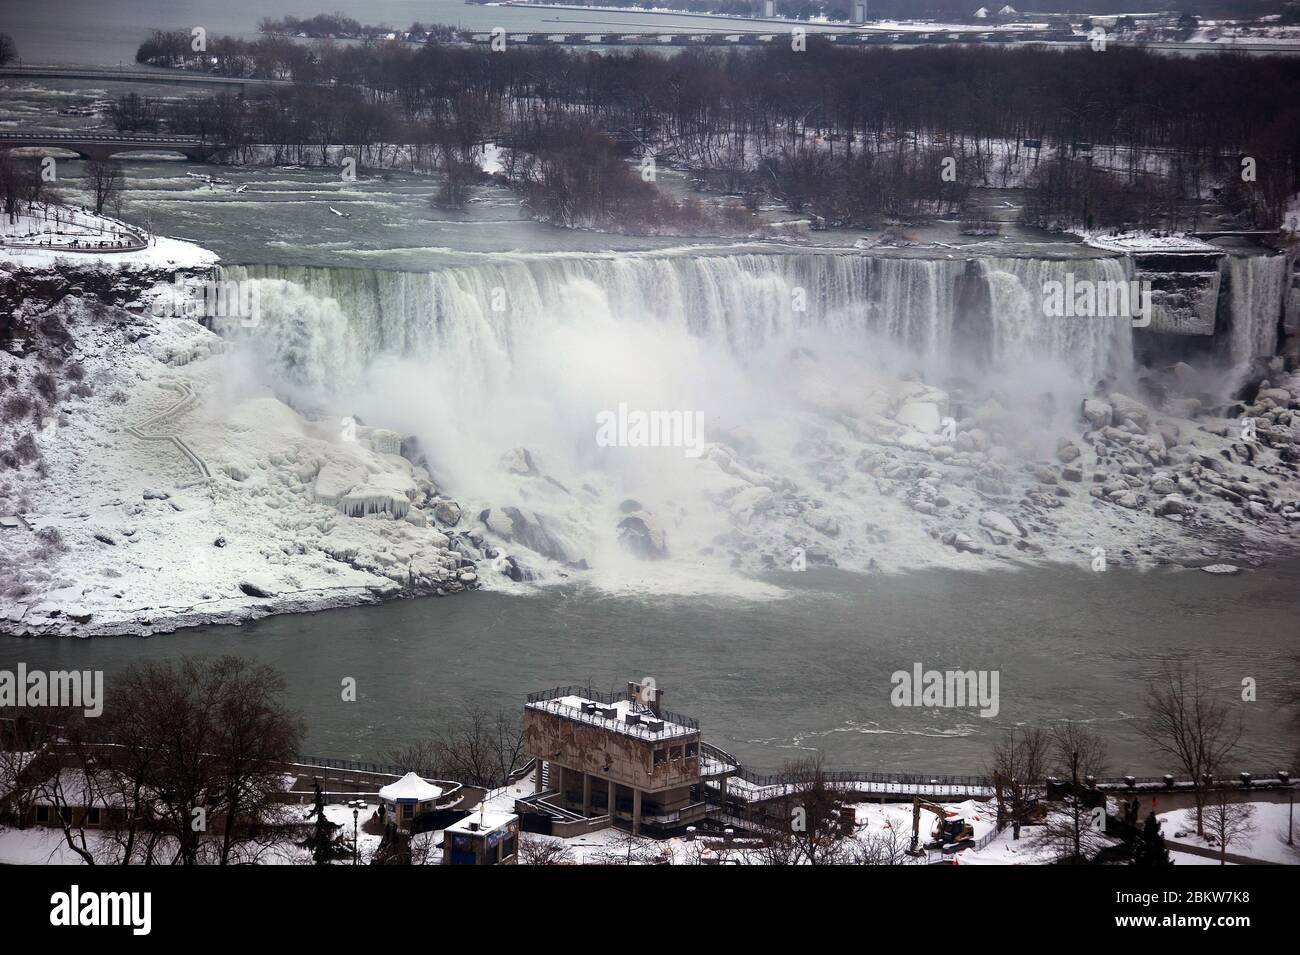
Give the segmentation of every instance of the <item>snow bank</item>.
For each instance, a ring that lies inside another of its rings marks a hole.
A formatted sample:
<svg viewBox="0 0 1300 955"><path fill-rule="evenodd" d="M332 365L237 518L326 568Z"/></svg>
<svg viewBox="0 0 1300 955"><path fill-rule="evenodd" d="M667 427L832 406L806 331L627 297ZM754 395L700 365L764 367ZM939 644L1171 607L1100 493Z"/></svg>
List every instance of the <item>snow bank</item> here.
<svg viewBox="0 0 1300 955"><path fill-rule="evenodd" d="M446 593L465 589L458 572L462 557L447 551L447 539L430 520L413 520L435 493L427 473L399 456L372 451L371 431L302 415L255 383L239 359L218 336L192 321L142 316L70 296L53 311L75 340L73 359L87 394L61 393L57 416L47 419L35 435L44 474L32 463L0 473L0 513L21 512L29 525L0 532L0 556L5 586L0 589L0 630L23 634L144 634L216 622L238 622L264 615L370 602L403 593ZM41 365L41 355L0 353L0 374L29 382ZM11 418L0 422L0 446L12 448L31 423ZM380 435L379 446L391 446L391 437Z"/></svg>

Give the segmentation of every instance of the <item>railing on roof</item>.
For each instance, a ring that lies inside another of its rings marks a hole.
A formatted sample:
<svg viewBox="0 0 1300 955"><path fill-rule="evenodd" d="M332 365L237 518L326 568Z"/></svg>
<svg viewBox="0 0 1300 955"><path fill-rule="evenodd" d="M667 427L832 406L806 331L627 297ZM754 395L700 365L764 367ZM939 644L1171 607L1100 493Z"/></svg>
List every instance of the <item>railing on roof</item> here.
<svg viewBox="0 0 1300 955"><path fill-rule="evenodd" d="M629 701L626 695L601 692L585 686L572 685L528 694L527 705L541 707L550 712L562 709L561 715L597 725L615 724L621 730L652 739L666 734L653 732L642 724L634 724L621 720L583 712L581 708L558 702L565 697L577 697L608 706L624 702L631 702L633 712L643 715L656 716L667 724L674 724L696 732L700 729L698 721L691 717L660 709L657 715L650 706L635 700Z"/></svg>

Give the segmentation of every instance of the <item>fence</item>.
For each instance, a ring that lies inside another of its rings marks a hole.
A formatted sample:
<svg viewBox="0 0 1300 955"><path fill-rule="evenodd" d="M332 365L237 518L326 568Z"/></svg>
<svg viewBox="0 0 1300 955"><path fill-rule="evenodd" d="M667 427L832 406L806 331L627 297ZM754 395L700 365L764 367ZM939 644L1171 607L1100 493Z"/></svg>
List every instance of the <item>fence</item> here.
<svg viewBox="0 0 1300 955"><path fill-rule="evenodd" d="M871 790L885 793L919 791L952 795L984 796L994 793L990 777L977 775L942 775L832 770L814 770L767 774L754 773L741 767L734 776L757 789L775 789L804 784L819 779L829 786ZM1158 789L1170 791L1192 789L1191 779L1165 775L1157 777L1116 777L1096 778L1090 782L1096 789L1121 792ZM1290 774L1274 772L1265 774L1242 773L1214 777L1211 787L1221 789L1284 786L1291 784Z"/></svg>
<svg viewBox="0 0 1300 955"><path fill-rule="evenodd" d="M629 701L625 695L605 693L581 686L566 686L528 694L527 705L545 709L550 712L564 711L561 715L596 724L617 724L620 729L646 736L663 736L671 733L652 733L645 727L594 714L584 713L580 708L559 702L566 697L574 697L608 706ZM694 732L699 730L698 721L691 717L661 709L657 714L649 706L632 700L633 712L656 716L667 724L673 724Z"/></svg>

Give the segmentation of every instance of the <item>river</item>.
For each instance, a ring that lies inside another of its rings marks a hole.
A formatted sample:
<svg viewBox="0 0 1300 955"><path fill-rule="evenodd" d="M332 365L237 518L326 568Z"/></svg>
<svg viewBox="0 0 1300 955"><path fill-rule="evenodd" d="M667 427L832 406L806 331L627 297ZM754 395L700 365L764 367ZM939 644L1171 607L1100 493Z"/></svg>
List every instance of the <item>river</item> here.
<svg viewBox="0 0 1300 955"><path fill-rule="evenodd" d="M1007 727L1066 717L1090 721L1109 740L1111 773L1155 774L1171 768L1141 736L1143 682L1167 662L1199 662L1244 724L1244 737L1231 769L1262 772L1290 764L1296 736L1280 703L1297 679L1295 595L1300 586L1300 562L1284 562L1229 578L1192 570L1096 573L1062 566L989 573L941 571L869 576L824 571L782 575L783 600L619 598L563 586L525 597L483 592L449 599L414 600L310 615L273 617L242 628L202 628L154 638L6 640L0 647L4 667L104 669L110 696L113 674L135 661L176 659L187 654L240 653L279 667L289 679L289 701L308 719L307 749L321 754L377 760L404 744L435 734L469 704L518 710L528 692L576 682L611 689L630 679L653 677L665 693L665 706L699 718L705 736L759 770L779 770L785 762L821 750L829 766L875 770L978 773L996 735ZM970 710L903 708L890 705L891 675L919 663L928 669L997 669L1001 711L991 719ZM357 679L358 701L342 702L341 680ZM1257 681L1257 701L1240 702L1242 680Z"/></svg>

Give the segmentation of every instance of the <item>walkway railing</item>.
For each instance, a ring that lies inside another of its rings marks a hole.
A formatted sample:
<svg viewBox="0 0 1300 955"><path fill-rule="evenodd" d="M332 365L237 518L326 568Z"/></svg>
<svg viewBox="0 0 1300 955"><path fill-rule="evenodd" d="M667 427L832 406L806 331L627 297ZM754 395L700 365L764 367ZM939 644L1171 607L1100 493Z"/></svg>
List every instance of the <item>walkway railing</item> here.
<svg viewBox="0 0 1300 955"><path fill-rule="evenodd" d="M528 705L552 704L566 697L577 697L608 706L627 701L626 695L598 691L586 686L571 685L528 694L527 701ZM699 728L698 721L691 717L661 709L657 715L659 719L697 732ZM650 715L656 715L648 705L633 701L634 712ZM565 711L572 710L578 714L575 718L592 715L582 713L580 708L564 706ZM619 723L630 730L635 730L635 724ZM592 722L611 721L597 715ZM647 730L645 735L663 735L661 734L650 734ZM567 712L563 715L572 715Z"/></svg>
<svg viewBox="0 0 1300 955"><path fill-rule="evenodd" d="M978 775L939 775L831 770L758 774L741 767L736 771L728 788L729 794L750 800L776 797L819 779L829 787L882 794L980 797L991 796L994 791L990 778ZM1190 779L1165 775L1157 777L1138 777L1132 776L1097 778L1091 782L1099 790L1119 794L1132 792L1189 791L1194 787ZM1214 789L1243 790L1295 785L1290 775L1271 772L1259 774L1252 773L1220 774L1214 778L1212 785ZM1045 787L1050 780L1042 780L1039 785Z"/></svg>

